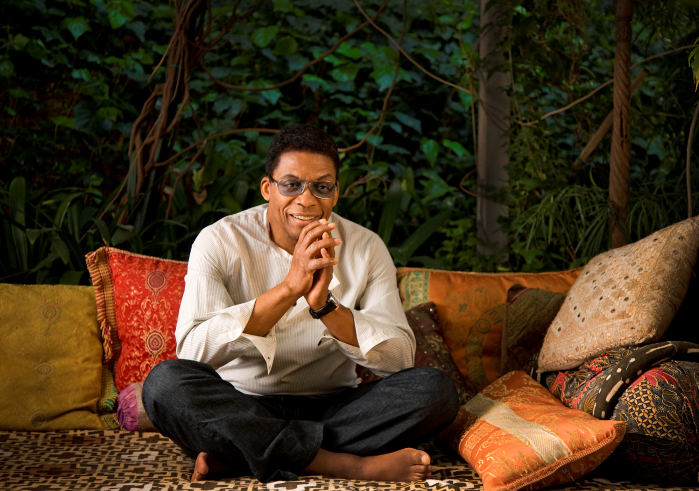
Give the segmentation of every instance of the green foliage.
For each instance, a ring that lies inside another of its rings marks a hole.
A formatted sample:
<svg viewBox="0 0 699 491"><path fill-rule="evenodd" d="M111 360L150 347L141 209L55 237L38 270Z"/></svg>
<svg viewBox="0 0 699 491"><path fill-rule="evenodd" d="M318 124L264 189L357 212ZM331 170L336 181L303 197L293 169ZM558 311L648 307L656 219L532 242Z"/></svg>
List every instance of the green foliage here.
<svg viewBox="0 0 699 491"><path fill-rule="evenodd" d="M358 143L378 121L389 86L396 80L382 123L359 149L342 154L338 214L376 231L392 252L396 264L480 271L508 270L539 271L577 266L607 247L609 135L586 165L575 159L611 108L611 87L572 109L532 126L520 126L515 120L531 120L568 103L612 77L615 21L612 2L519 0L505 3L509 33L505 69L513 69L510 185L498 198L509 204L512 216L503 222L511 237L506 263L476 253L475 192L474 127L477 98L434 81L401 56L384 36L367 26L291 84L260 92L224 90L197 66L190 72L191 101L185 106L170 155L209 137L200 158L187 168L199 144L170 168L151 173L142 193L135 193L138 177L127 154L130 130L153 86L164 81L164 66L151 73L167 50L175 16L168 4L125 0L50 2L39 0L5 0L0 6L3 17L10 20L2 31L0 59L0 152L3 156L0 183L0 281L87 283L84 254L104 244L162 257L185 260L198 231L226 215L263 203L258 188L271 135L251 131L211 140L213 135L236 128L283 128L302 121L318 125L334 137L340 148ZM229 84L259 89L286 80L364 21L352 2L321 0L273 0L235 26L204 59L213 76ZM682 150L685 146L694 87L687 78L683 52L647 62L651 74L634 98L632 137L632 207L629 214L631 240L683 217ZM478 91L479 4L473 1L409 0L403 47L412 58L439 77ZM632 62L690 42L697 36L696 12L677 3L655 0L636 5ZM402 2L391 1L376 22L398 40L403 30ZM212 21L218 30L231 19L232 3L213 0ZM377 11L379 0L361 2L371 16ZM255 5L244 0L239 12Z"/></svg>

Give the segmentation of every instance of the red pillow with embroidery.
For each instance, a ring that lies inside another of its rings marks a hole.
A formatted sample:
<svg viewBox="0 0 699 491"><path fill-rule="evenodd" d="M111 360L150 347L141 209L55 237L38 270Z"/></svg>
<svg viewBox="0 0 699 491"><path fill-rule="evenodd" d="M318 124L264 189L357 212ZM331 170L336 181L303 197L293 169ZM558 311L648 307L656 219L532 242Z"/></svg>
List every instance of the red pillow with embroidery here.
<svg viewBox="0 0 699 491"><path fill-rule="evenodd" d="M187 262L167 260L132 253L108 247L103 247L85 256L95 289L98 320L103 335L104 351L104 363L110 366L115 365L115 385L120 392L131 383L143 382L150 371L160 361L176 358L175 329L184 288L184 280L187 270Z"/></svg>

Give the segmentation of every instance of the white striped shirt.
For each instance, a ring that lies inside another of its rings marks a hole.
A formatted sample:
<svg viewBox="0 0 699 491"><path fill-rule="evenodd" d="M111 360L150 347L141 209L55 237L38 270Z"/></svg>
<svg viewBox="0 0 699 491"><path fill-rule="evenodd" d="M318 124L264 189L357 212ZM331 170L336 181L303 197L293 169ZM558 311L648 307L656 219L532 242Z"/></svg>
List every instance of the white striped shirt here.
<svg viewBox="0 0 699 491"><path fill-rule="evenodd" d="M328 394L360 383L354 371L357 363L382 376L414 366L415 339L404 314L397 289L396 270L388 251L378 235L333 213L328 220L337 224L331 235L343 241L335 249L338 260L329 288L341 304L353 313L359 348L336 340L322 322L311 317L305 298L301 297L264 337L242 333L252 313L256 298L282 282L290 269L292 256L274 243L270 237L265 204L222 219L201 231L192 247L176 331L177 357L207 363L241 392L257 395L281 394L314 395Z"/></svg>

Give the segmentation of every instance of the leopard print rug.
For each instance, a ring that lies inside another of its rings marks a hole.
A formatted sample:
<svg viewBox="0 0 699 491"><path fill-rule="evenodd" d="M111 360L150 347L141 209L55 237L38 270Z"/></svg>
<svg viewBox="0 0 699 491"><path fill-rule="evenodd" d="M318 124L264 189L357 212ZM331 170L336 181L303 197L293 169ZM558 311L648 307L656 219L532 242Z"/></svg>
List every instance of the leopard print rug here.
<svg viewBox="0 0 699 491"><path fill-rule="evenodd" d="M343 490L362 491L397 490L425 490L436 491L483 490L482 482L475 471L456 454L446 453L430 442L419 447L432 456L433 474L430 480L408 483L371 482L324 478L320 476L306 476L300 481L262 483L251 477L243 477L195 483L189 483L194 461L181 452L173 442L157 433L116 431L86 431L32 432L0 431L0 488L15 491L73 491L84 490L107 491L231 490L238 491L320 491ZM640 486L629 483L612 483L602 478L581 480L555 489L580 491L595 490L613 490L690 489L653 486Z"/></svg>

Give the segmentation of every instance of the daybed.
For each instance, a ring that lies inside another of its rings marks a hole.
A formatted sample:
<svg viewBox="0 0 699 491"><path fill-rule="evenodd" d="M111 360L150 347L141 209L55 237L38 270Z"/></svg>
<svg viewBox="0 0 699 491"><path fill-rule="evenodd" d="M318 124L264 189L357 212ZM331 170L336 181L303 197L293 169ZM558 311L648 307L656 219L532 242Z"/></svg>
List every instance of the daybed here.
<svg viewBox="0 0 699 491"><path fill-rule="evenodd" d="M350 481L311 476L296 482L261 483L249 477L189 483L193 461L157 432L118 429L116 400L118 392L128 393L139 416L130 418L131 427L150 428L137 399L138 385L157 362L174 357L174 327L187 263L145 257L104 247L86 257L94 287L0 285L0 326L3 342L0 348L0 483L2 489L55 491L86 489L108 491L191 489L282 489L286 490L379 489L487 489L477 471L448 446L450 439L458 440L451 447L462 451L463 433L461 427L421 446L434 458L432 479L408 484ZM536 363L548 363L545 335L553 318L562 318L571 298L582 298L580 289L569 292L581 273L587 282L594 260L583 269L554 273L528 274L483 274L404 268L398 270L399 291L418 342L416 364L444 369L458 384L463 403L483 397L484 389L502 380L503 370L529 367L529 373L544 385L536 384L552 399L544 384L564 403L554 402L567 411L593 413L591 408L574 405L582 400L573 380L583 380L588 386L600 371L590 374L599 353L573 369L543 371ZM568 477L587 474L556 489L680 489L663 482L642 485L627 481L613 482L621 469L602 466L590 473L571 464L560 469ZM680 299L671 309L675 315L686 293L696 262L699 234L693 221L680 240L691 239L695 244L683 253L686 280L674 270L675 280L685 285ZM699 400L696 378L687 378L684 389L695 395L684 402L694 406L694 420L673 422L687 435L697 435ZM673 325L668 332L682 336L694 316L687 314L688 304L697 289L694 284L680 314L682 326ZM614 421L615 428L621 428L608 452L597 455L593 468L598 466L622 440L624 423ZM543 477L526 485L530 489L556 483ZM357 371L364 384L374 377L370 372ZM459 418L475 418L472 404ZM515 322L524 318L533 319L524 327ZM658 342L658 337L629 345ZM632 465L628 456L616 465ZM500 489L523 489L521 483ZM668 236L660 236L676 252ZM689 466L697 484L696 468ZM690 451L697 452L696 438Z"/></svg>

